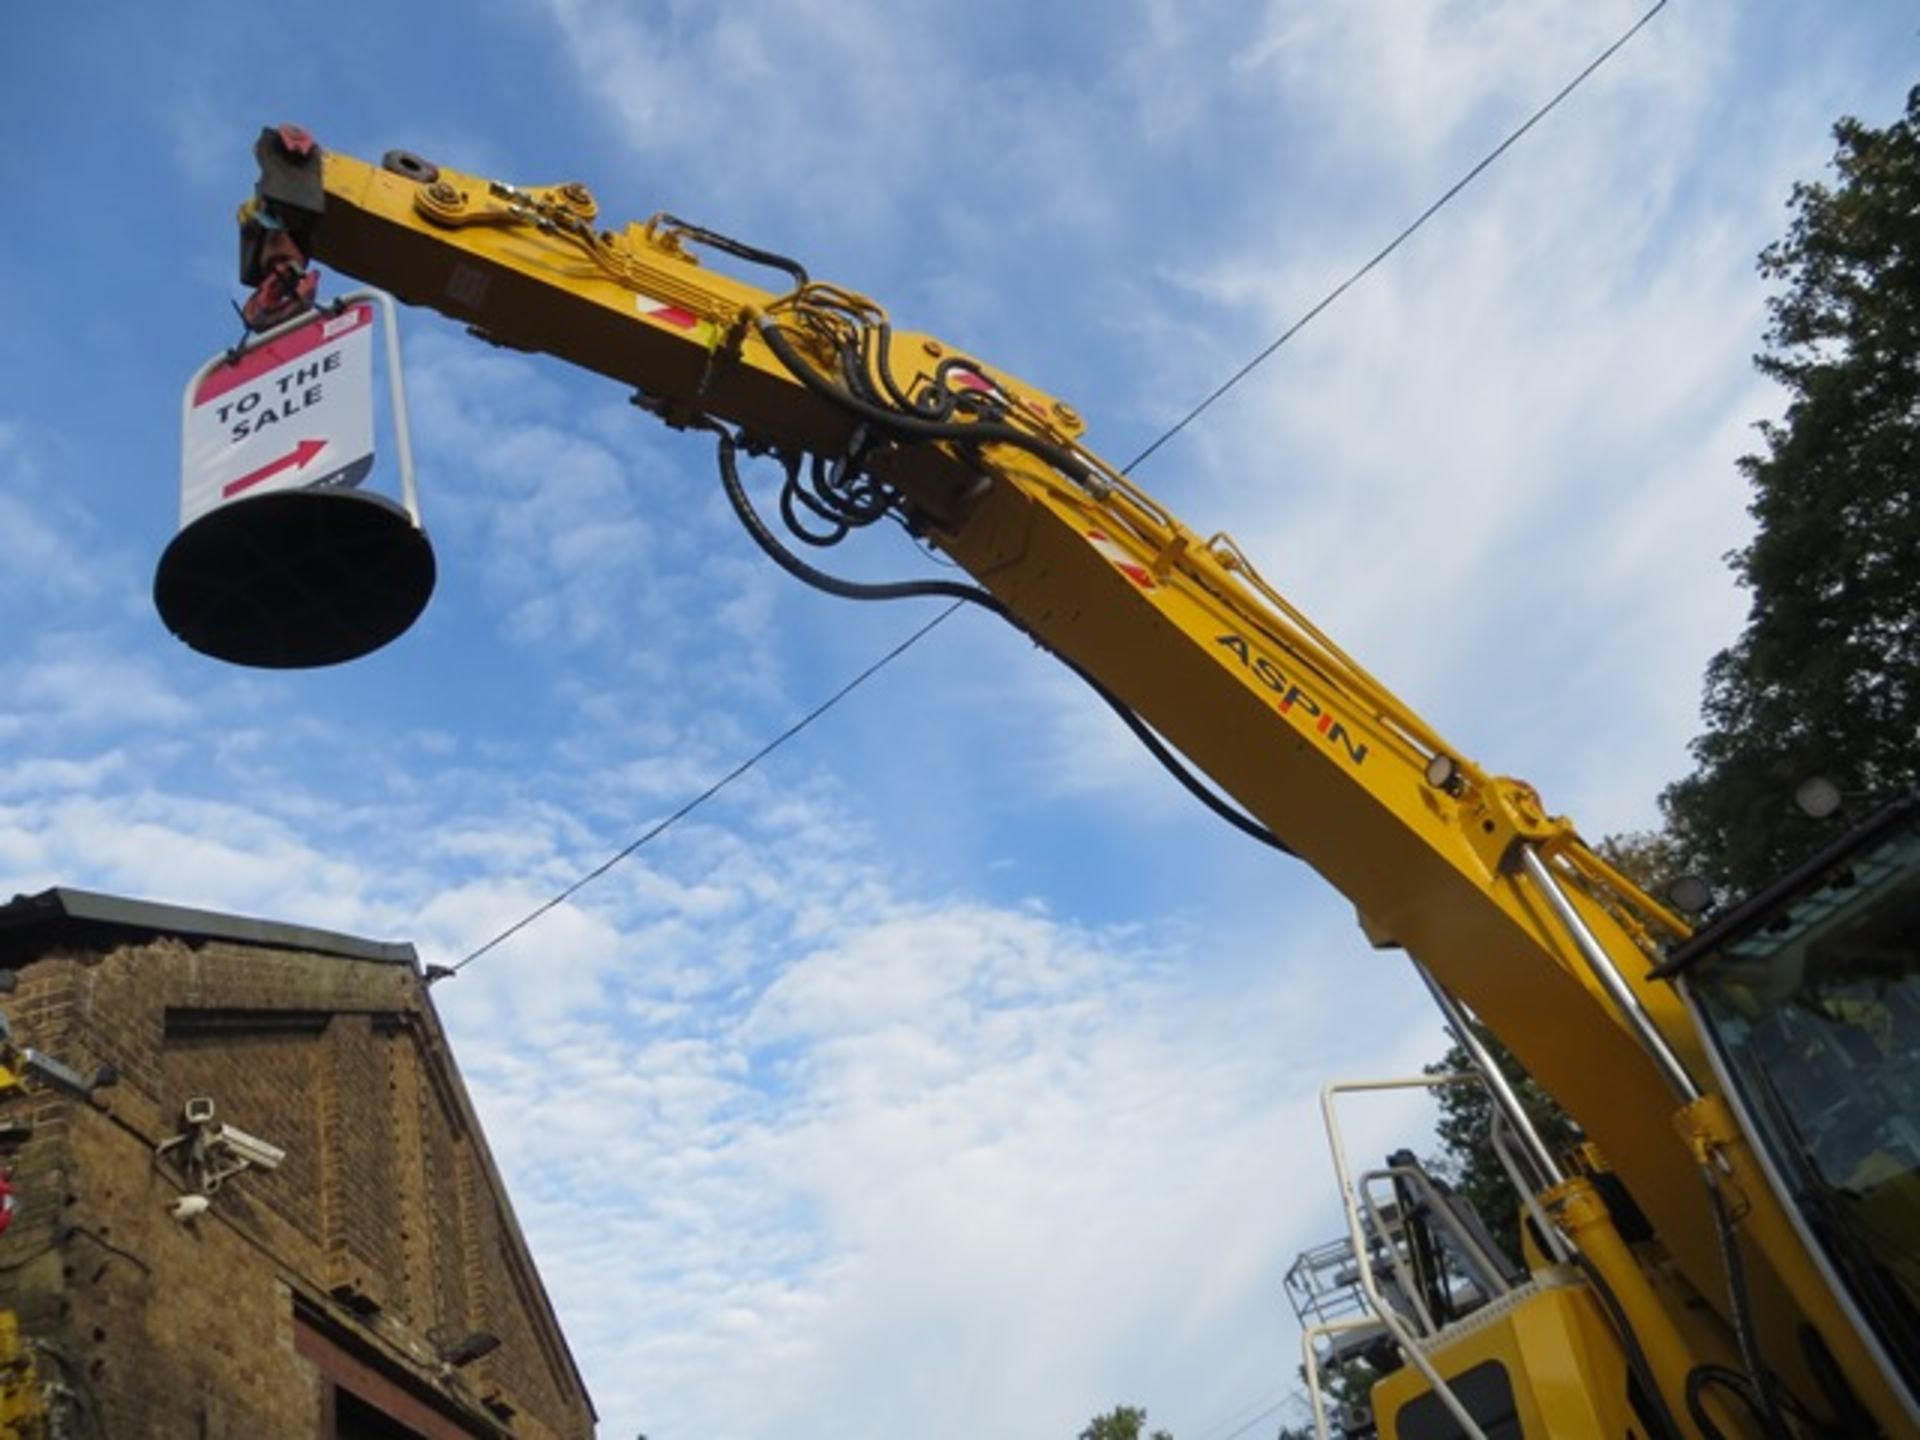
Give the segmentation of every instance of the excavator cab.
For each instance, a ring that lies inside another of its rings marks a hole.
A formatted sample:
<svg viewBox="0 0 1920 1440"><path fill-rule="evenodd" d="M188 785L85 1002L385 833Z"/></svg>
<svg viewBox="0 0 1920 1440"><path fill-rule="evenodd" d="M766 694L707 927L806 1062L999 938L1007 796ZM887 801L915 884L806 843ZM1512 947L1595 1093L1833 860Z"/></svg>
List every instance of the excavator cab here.
<svg viewBox="0 0 1920 1440"><path fill-rule="evenodd" d="M1911 1389L1920 1390L1920 792L1880 810L1800 867L1705 927L1660 969L1676 981L1707 1038L1714 1065L1777 1191L1870 1334Z"/></svg>

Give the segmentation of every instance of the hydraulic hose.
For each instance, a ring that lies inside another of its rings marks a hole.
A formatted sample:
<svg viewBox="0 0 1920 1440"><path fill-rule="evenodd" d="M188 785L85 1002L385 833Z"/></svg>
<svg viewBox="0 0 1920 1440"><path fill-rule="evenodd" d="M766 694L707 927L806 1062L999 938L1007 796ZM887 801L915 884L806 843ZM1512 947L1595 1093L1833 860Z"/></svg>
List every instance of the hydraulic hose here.
<svg viewBox="0 0 1920 1440"><path fill-rule="evenodd" d="M703 227L689 223L669 214L655 216L655 222L679 235L749 262L781 271L793 279L796 288L804 288L811 282L808 273L800 263L790 258L746 243Z"/></svg>
<svg viewBox="0 0 1920 1440"><path fill-rule="evenodd" d="M1791 1433L1782 1412L1778 1391L1759 1349L1753 1326L1744 1268L1734 1224L1716 1177L1710 1169L1703 1175L1714 1215L1717 1235L1727 1275L1733 1326L1751 1394L1745 1395L1771 1440L1791 1440Z"/></svg>
<svg viewBox="0 0 1920 1440"><path fill-rule="evenodd" d="M792 346L774 317L762 315L755 321L761 335L783 366L803 385L843 409L894 435L917 440L942 440L971 444L999 441L1025 450L1080 484L1088 484L1094 477L1085 462L1063 447L1003 423L984 421L966 423L931 421L868 402L821 373Z"/></svg>
<svg viewBox="0 0 1920 1440"><path fill-rule="evenodd" d="M1683 1434L1655 1378L1653 1369L1620 1301L1599 1271L1586 1257L1576 1252L1572 1260L1589 1283L1608 1315L1625 1351L1629 1368L1637 1378L1648 1403L1653 1409L1649 1427L1656 1430L1661 1440L1681 1440Z"/></svg>
<svg viewBox="0 0 1920 1440"><path fill-rule="evenodd" d="M737 444L732 435L710 422L708 426L718 434L719 463L723 487L733 510L757 546L782 569L812 587L844 599L872 601L924 598L947 598L978 605L1006 619L1012 618L998 599L977 587L952 581L924 580L890 582L861 582L848 580L818 569L790 551L764 522L748 496L738 473Z"/></svg>
<svg viewBox="0 0 1920 1440"><path fill-rule="evenodd" d="M893 376L891 363L892 333L890 322L883 318L877 323L878 343L878 363L876 368L890 398L903 410L912 411L916 408L911 398L900 389Z"/></svg>
<svg viewBox="0 0 1920 1440"><path fill-rule="evenodd" d="M977 586L942 580L883 582L856 582L819 570L789 550L759 516L739 476L736 439L717 423L706 423L718 436L719 466L724 490L733 510L757 546L783 570L816 589L845 599L871 601L917 598L945 598L979 607L1003 619L1036 640L998 598ZM1051 652L1098 695L1170 774L1213 813L1248 836L1286 855L1296 854L1271 831L1215 794L1137 713L1097 679L1066 656Z"/></svg>

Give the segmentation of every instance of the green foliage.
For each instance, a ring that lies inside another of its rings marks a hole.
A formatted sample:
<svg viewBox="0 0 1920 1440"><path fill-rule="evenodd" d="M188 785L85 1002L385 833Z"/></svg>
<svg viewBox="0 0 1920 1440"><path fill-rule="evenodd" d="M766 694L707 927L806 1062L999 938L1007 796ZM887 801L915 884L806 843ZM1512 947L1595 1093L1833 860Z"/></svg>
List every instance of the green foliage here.
<svg viewBox="0 0 1920 1440"><path fill-rule="evenodd" d="M1370 1407L1372 1387L1382 1378L1382 1372L1365 1358L1355 1357L1336 1367L1330 1368L1322 1375L1323 1395L1330 1407L1349 1408Z"/></svg>
<svg viewBox="0 0 1920 1440"><path fill-rule="evenodd" d="M1121 1405L1108 1412L1094 1417L1080 1433L1079 1440L1142 1440L1147 1414L1145 1408ZM1156 1428L1146 1440L1172 1440L1170 1433Z"/></svg>
<svg viewBox="0 0 1920 1440"><path fill-rule="evenodd" d="M1383 1374L1363 1356L1354 1356L1337 1365L1322 1365L1319 1374L1322 1395L1331 1433L1337 1438L1346 1434L1339 1422L1339 1415L1348 1408L1371 1410L1371 1390ZM1305 1391L1307 1377L1305 1365L1295 1367L1303 1388L1302 1392L1290 1398L1292 1405L1307 1418L1298 1424L1282 1423L1275 1440L1317 1440L1317 1433L1311 1421L1311 1401Z"/></svg>
<svg viewBox="0 0 1920 1440"><path fill-rule="evenodd" d="M1490 1094L1480 1085L1450 1085L1435 1091L1441 1115L1436 1129L1442 1152L1427 1162L1429 1169L1471 1201L1504 1251L1516 1260L1521 1259L1519 1199L1491 1147L1490 1132L1494 1103ZM1535 1083L1506 1048L1486 1030L1476 1027L1477 1035L1515 1089L1526 1112L1551 1152L1560 1153L1579 1141L1579 1131L1543 1088ZM1428 1074L1471 1069L1466 1051L1455 1043L1437 1063L1425 1067Z"/></svg>
<svg viewBox="0 0 1920 1440"><path fill-rule="evenodd" d="M1687 872L1687 858L1675 837L1665 830L1649 830L1605 836L1593 846L1597 854L1650 895L1661 898L1669 883Z"/></svg>
<svg viewBox="0 0 1920 1440"><path fill-rule="evenodd" d="M1757 535L1730 562L1753 600L1746 629L1708 668L1703 709L1707 730L1693 743L1698 769L1662 796L1671 829L1688 862L1731 894L1750 892L1831 834L1793 809L1791 795L1798 782L1820 773L1851 793L1882 798L1920 783L1920 454L1920 91L1916 87L1901 119L1880 130L1848 118L1837 124L1833 181L1795 186L1789 233L1761 254L1760 270L1785 288L1769 302L1771 324L1757 366L1789 392L1783 422L1760 425L1765 450L1740 462L1752 485Z"/></svg>
<svg viewBox="0 0 1920 1440"><path fill-rule="evenodd" d="M1880 799L1920 785L1920 363L1920 87L1913 89L1900 119L1880 130L1850 118L1837 124L1833 180L1796 185L1788 234L1760 255L1760 273L1783 288L1769 301L1770 324L1757 366L1788 391L1784 419L1759 426L1765 450L1740 462L1753 488L1754 539L1728 559L1753 600L1745 630L1708 665L1695 771L1662 794L1665 830L1613 837L1598 847L1607 859L1653 894L1681 872L1698 871L1729 899L1753 891L1832 836L1832 825L1807 820L1791 802L1800 781L1822 774L1849 794ZM1504 1244L1517 1235L1512 1202L1485 1138L1490 1100L1475 1086L1441 1091L1441 1156L1433 1166L1473 1200ZM1537 1087L1521 1085L1528 1108L1552 1148L1573 1139L1572 1127ZM1456 1046L1434 1069L1460 1068L1466 1059Z"/></svg>

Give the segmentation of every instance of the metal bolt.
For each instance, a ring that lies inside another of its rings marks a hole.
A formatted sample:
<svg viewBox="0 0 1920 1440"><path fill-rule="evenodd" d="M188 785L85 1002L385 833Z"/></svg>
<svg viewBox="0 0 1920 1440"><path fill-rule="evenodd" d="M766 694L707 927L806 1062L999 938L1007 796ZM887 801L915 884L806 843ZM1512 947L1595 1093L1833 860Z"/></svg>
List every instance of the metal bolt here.
<svg viewBox="0 0 1920 1440"><path fill-rule="evenodd" d="M580 208L586 208L592 205L591 191L581 182L568 182L559 187L561 197L571 205Z"/></svg>
<svg viewBox="0 0 1920 1440"><path fill-rule="evenodd" d="M944 349L939 342L929 339L923 341L923 349L928 356L936 358L941 357L944 353Z"/></svg>
<svg viewBox="0 0 1920 1440"><path fill-rule="evenodd" d="M1054 415L1064 423L1071 426L1076 426L1080 424L1080 418L1075 410L1064 402L1056 401L1053 406Z"/></svg>
<svg viewBox="0 0 1920 1440"><path fill-rule="evenodd" d="M457 188L445 181L436 181L427 187L427 197L435 203L446 206L453 206L460 203L462 198Z"/></svg>

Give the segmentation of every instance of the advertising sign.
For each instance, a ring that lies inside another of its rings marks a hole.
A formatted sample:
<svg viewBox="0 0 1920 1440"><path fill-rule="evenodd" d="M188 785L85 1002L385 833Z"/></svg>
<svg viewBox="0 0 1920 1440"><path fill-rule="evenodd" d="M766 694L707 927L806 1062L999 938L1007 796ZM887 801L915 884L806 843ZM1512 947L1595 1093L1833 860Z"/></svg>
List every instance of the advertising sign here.
<svg viewBox="0 0 1920 1440"><path fill-rule="evenodd" d="M229 501L289 488L356 487L368 476L373 463L372 344L374 305L363 300L312 320L242 354L234 363L211 367L189 397L184 433L181 518L182 526Z"/></svg>

